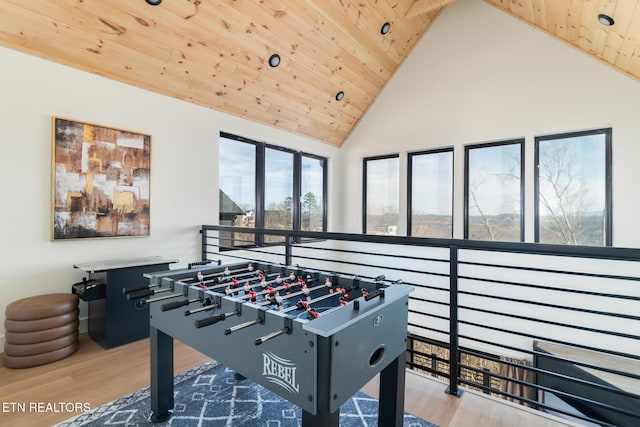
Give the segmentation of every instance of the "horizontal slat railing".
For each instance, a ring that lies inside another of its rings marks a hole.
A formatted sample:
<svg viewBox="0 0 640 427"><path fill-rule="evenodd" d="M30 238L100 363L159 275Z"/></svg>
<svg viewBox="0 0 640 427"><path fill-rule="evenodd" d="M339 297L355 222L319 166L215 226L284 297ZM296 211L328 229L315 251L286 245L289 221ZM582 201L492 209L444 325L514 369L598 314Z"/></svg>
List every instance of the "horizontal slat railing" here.
<svg viewBox="0 0 640 427"><path fill-rule="evenodd" d="M202 259L232 262L242 259L297 265L326 271L372 278L383 275L388 282L400 281L414 287L409 303L407 357L408 367L448 381L447 393L458 394L466 387L581 422L603 425L640 425L640 249L589 247L368 235L243 228L205 225L202 229ZM281 242L259 246L253 244L259 234L261 242Z"/></svg>

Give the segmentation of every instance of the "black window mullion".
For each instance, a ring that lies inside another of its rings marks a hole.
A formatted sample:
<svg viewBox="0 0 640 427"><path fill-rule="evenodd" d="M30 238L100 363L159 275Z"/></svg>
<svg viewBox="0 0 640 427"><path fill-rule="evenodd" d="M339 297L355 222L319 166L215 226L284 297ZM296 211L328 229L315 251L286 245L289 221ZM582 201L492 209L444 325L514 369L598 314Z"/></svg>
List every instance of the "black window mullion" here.
<svg viewBox="0 0 640 427"><path fill-rule="evenodd" d="M613 211L612 196L612 129L610 128L605 130L605 175L606 179L605 186L605 242L606 246L613 246L612 237L612 215Z"/></svg>
<svg viewBox="0 0 640 427"><path fill-rule="evenodd" d="M301 181L302 173L301 169L302 165L302 155L298 152L294 153L293 166L294 166L293 171L293 230L301 230L301 199L302 183Z"/></svg>
<svg viewBox="0 0 640 427"><path fill-rule="evenodd" d="M264 228L264 214L265 176L265 143L260 143L256 145L256 213L255 224L256 228ZM261 234L256 234L255 237L257 246L264 246L264 236Z"/></svg>

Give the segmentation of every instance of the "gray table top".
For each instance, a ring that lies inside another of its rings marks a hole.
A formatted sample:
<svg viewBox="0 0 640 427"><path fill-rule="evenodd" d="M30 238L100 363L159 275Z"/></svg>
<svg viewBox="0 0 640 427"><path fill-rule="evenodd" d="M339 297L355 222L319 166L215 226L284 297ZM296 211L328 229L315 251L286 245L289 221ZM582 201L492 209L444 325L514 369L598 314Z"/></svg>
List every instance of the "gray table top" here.
<svg viewBox="0 0 640 427"><path fill-rule="evenodd" d="M179 261L176 259L170 259L159 256L150 256L147 257L119 259L107 260L83 263L74 264L73 267L91 273L126 268L162 264L175 263Z"/></svg>

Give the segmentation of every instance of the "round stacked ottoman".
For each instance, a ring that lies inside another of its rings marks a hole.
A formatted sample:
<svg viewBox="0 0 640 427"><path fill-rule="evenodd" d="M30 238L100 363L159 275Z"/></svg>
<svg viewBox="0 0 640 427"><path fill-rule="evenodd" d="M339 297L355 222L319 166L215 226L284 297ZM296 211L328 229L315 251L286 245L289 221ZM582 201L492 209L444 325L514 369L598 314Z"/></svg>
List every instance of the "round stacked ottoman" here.
<svg viewBox="0 0 640 427"><path fill-rule="evenodd" d="M28 368L53 362L65 358L78 350L78 296L73 294L45 294L21 299L13 302L6 307L5 314L5 328L4 363L7 368Z"/></svg>

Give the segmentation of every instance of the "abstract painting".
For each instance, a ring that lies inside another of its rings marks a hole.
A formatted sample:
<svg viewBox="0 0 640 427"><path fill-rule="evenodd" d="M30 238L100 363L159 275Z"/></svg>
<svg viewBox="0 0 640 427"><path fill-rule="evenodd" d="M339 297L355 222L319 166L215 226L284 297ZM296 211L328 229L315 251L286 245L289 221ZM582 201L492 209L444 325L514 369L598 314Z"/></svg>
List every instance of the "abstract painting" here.
<svg viewBox="0 0 640 427"><path fill-rule="evenodd" d="M53 117L52 190L52 217L51 234L52 240L115 237L148 236L150 232L150 200L151 136L57 117Z"/></svg>

